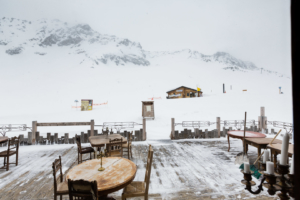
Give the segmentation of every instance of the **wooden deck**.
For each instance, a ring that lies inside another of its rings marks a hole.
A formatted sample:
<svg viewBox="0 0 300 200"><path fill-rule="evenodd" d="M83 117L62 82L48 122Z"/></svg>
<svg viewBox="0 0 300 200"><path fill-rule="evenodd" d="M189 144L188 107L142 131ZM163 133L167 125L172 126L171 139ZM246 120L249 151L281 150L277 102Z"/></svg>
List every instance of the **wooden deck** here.
<svg viewBox="0 0 300 200"><path fill-rule="evenodd" d="M169 141L165 142L153 142L152 146L154 151L152 171L150 180L149 199L244 199L242 198L251 199L276 199L265 194L259 196L255 196L245 191L243 186L240 182L242 175L233 163L236 155L239 151L233 146L231 152L227 152L227 140L221 141L195 141L175 142ZM71 168L77 164L77 147L73 145L67 145L57 148L51 145L53 150L43 150L40 146L38 152L21 150L28 148L21 146L20 153L19 166L11 165L10 171L0 170L0 200L27 199L53 199L53 185L52 162L61 155L64 174ZM145 143L133 143L133 157L132 161L136 164L138 169L135 180L140 181L144 179L148 145ZM249 153L251 160L254 160L257 156L255 148L250 148ZM110 195L117 199L121 199L121 190ZM62 199L69 199L67 195ZM131 198L137 200L143 198Z"/></svg>

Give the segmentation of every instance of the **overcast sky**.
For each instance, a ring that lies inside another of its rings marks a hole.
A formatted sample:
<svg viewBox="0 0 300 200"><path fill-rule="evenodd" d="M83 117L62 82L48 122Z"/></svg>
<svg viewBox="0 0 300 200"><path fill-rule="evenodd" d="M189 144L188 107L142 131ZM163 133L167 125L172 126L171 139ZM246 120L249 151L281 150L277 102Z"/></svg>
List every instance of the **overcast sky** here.
<svg viewBox="0 0 300 200"><path fill-rule="evenodd" d="M141 0L30 0L0 0L0 17L13 17L22 19L33 20L44 18L49 19L57 19L73 23L88 23L93 29L105 34L110 34L140 42L144 49L153 51L191 49L209 55L219 51L225 51L242 60L255 62L256 66L281 72L287 74L291 74L290 0L153 0L149 1Z"/></svg>

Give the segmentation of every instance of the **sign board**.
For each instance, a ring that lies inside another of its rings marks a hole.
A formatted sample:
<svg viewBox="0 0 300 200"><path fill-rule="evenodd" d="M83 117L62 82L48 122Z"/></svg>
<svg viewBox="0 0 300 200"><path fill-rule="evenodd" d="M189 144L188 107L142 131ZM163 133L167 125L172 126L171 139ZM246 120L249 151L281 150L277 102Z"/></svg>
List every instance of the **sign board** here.
<svg viewBox="0 0 300 200"><path fill-rule="evenodd" d="M151 105L147 105L146 107L146 111L149 112L151 112Z"/></svg>
<svg viewBox="0 0 300 200"><path fill-rule="evenodd" d="M176 90L176 92L182 92L184 90Z"/></svg>
<svg viewBox="0 0 300 200"><path fill-rule="evenodd" d="M82 99L81 102L81 111L87 111L92 110L93 102L93 100L89 99Z"/></svg>

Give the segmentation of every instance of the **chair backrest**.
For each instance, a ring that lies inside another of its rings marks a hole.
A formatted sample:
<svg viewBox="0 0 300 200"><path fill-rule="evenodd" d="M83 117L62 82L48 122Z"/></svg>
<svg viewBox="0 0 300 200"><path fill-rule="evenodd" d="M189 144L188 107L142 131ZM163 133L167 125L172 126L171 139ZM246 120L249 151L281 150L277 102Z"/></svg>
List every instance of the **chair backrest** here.
<svg viewBox="0 0 300 200"><path fill-rule="evenodd" d="M76 142L78 149L79 152L81 152L81 141L80 136L76 134L75 137Z"/></svg>
<svg viewBox="0 0 300 200"><path fill-rule="evenodd" d="M145 193L148 194L149 186L151 171L152 162L153 156L153 150L151 145L149 145L149 149L148 154L147 163L145 177L145 181L144 181L146 184Z"/></svg>
<svg viewBox="0 0 300 200"><path fill-rule="evenodd" d="M18 152L19 144L19 139L20 135L19 137L13 137L9 139L8 144L8 153L9 155L9 151L13 150L14 148L16 152L17 150Z"/></svg>
<svg viewBox="0 0 300 200"><path fill-rule="evenodd" d="M109 140L108 151L108 156L115 156L122 157L123 155L123 150L122 145L123 141L122 138L116 138L112 140L111 139Z"/></svg>
<svg viewBox="0 0 300 200"><path fill-rule="evenodd" d="M59 156L59 158L54 161L52 166L53 170L54 182L54 191L55 195L57 191L57 179L59 178L61 183L62 182L63 182L62 166L61 163L61 156ZM56 175L59 170L59 174L57 177Z"/></svg>
<svg viewBox="0 0 300 200"><path fill-rule="evenodd" d="M98 194L97 183L95 180L90 182L81 179L79 180L72 180L68 179L68 183L69 197L70 200L77 199L83 199L85 200L89 199L94 200L98 200Z"/></svg>

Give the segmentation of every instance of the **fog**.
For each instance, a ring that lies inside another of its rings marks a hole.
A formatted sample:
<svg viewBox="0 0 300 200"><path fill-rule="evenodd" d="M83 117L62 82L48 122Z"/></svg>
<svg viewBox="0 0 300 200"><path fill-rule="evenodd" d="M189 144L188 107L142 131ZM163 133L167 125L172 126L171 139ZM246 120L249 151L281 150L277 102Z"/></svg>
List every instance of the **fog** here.
<svg viewBox="0 0 300 200"><path fill-rule="evenodd" d="M93 29L105 34L109 34L130 39L130 40L140 42L144 49L154 51L190 49L199 51L204 54L212 54L218 51L225 51L240 59L253 62L256 66L280 72L289 75L291 72L290 2L286 0L204 0L165 0L161 1L155 0L150 1L132 0L123 1L119 0L104 1L96 0L17 0L0 0L0 17L11 17L29 20L45 19L57 19L71 23L88 23Z"/></svg>

